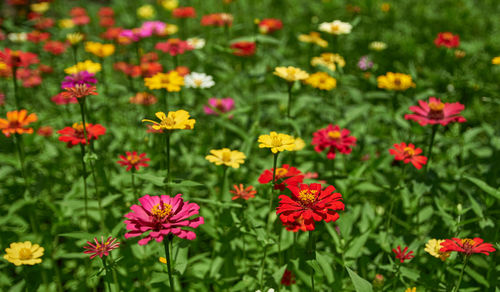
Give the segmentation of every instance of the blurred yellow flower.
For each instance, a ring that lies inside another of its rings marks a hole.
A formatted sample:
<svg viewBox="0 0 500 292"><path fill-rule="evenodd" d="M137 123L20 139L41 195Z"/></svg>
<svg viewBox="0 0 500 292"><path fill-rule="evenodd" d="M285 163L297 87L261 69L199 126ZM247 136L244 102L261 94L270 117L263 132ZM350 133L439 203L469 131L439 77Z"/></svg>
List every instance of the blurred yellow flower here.
<svg viewBox="0 0 500 292"><path fill-rule="evenodd" d="M44 248L39 246L38 244L33 244L29 241L23 242L15 242L10 244L10 248L5 249L6 253L3 258L17 266L24 265L34 265L42 262L41 256L42 257L44 253Z"/></svg>
<svg viewBox="0 0 500 292"><path fill-rule="evenodd" d="M369 44L369 49L376 51L381 51L386 49L387 48L387 44L383 42L379 41L374 41Z"/></svg>
<svg viewBox="0 0 500 292"><path fill-rule="evenodd" d="M170 111L166 116L164 112L158 112L155 114L158 119L160 119L160 122L153 121L148 119L143 119L142 122L149 122L153 123L152 128L155 130L172 130L181 129L192 130L196 121L194 119L190 119L190 113L184 110L178 110L176 111Z"/></svg>
<svg viewBox="0 0 500 292"><path fill-rule="evenodd" d="M78 32L74 32L76 33L70 33L66 35L66 38L71 45L73 45L77 44L83 40L84 36L84 35Z"/></svg>
<svg viewBox="0 0 500 292"><path fill-rule="evenodd" d="M462 50L458 50L458 49L454 51L454 54L457 59L460 59L465 57L466 56L466 52Z"/></svg>
<svg viewBox="0 0 500 292"><path fill-rule="evenodd" d="M416 292L416 290L417 292L416 287L411 287L413 288L408 288L404 291L407 292Z"/></svg>
<svg viewBox="0 0 500 292"><path fill-rule="evenodd" d="M30 9L34 12L41 14L45 13L49 8L50 7L50 3L48 2L41 2L39 3L34 3L30 5Z"/></svg>
<svg viewBox="0 0 500 292"><path fill-rule="evenodd" d="M311 65L314 66L323 66L327 68L332 71L336 71L336 66L344 67L345 65L345 59L341 56L339 54L329 53L323 53L318 57L313 57L311 60Z"/></svg>
<svg viewBox="0 0 500 292"><path fill-rule="evenodd" d="M101 64L99 63L95 63L90 60L86 60L83 62L79 62L75 65L67 68L63 71L67 74L74 74L78 73L82 71L86 71L90 73L96 73L101 71Z"/></svg>
<svg viewBox="0 0 500 292"><path fill-rule="evenodd" d="M295 140L292 136L285 134L277 133L273 131L268 135L260 135L258 139L259 144L259 148L271 148L272 153L277 154L275 153L286 151L291 151L295 150Z"/></svg>
<svg viewBox="0 0 500 292"><path fill-rule="evenodd" d="M75 26L73 20L69 18L67 19L62 19L58 21L58 24L60 28L73 28Z"/></svg>
<svg viewBox="0 0 500 292"><path fill-rule="evenodd" d="M107 57L111 55L115 52L115 46L112 44L104 44L96 42L86 42L85 45L85 50L88 52L93 54L98 57L102 58Z"/></svg>
<svg viewBox="0 0 500 292"><path fill-rule="evenodd" d="M327 73L323 72L319 72L312 74L303 82L315 88L322 90L331 90L336 87L337 84L336 79L328 75Z"/></svg>
<svg viewBox="0 0 500 292"><path fill-rule="evenodd" d="M299 151L305 148L306 145L304 140L302 138L298 137L296 138L295 139L295 147L293 151Z"/></svg>
<svg viewBox="0 0 500 292"><path fill-rule="evenodd" d="M160 1L160 4L164 9L169 10L173 10L179 6L178 0L164 0Z"/></svg>
<svg viewBox="0 0 500 292"><path fill-rule="evenodd" d="M163 263L164 264L168 263L167 262L166 258L164 257L159 257L159 262Z"/></svg>
<svg viewBox="0 0 500 292"><path fill-rule="evenodd" d="M163 30L162 35L171 35L177 33L179 29L177 25L173 24L166 24L164 31Z"/></svg>
<svg viewBox="0 0 500 292"><path fill-rule="evenodd" d="M388 3L385 2L381 4L381 8L380 6L381 11L385 12L389 12L391 8L391 5Z"/></svg>
<svg viewBox="0 0 500 292"><path fill-rule="evenodd" d="M416 84L412 82L412 78L410 75L399 73L388 72L386 75L378 76L377 79L378 88L389 90L403 91L416 86Z"/></svg>
<svg viewBox="0 0 500 292"><path fill-rule="evenodd" d="M290 66L286 67L276 67L274 72L273 74L289 82L293 82L299 80L303 80L309 77L309 74L305 71L299 68L298 68Z"/></svg>
<svg viewBox="0 0 500 292"><path fill-rule="evenodd" d="M152 76L153 77L144 78L145 86L152 90L155 89L165 89L169 92L177 92L181 90L181 88L184 84L184 78L176 71L172 71L168 73L158 73Z"/></svg>
<svg viewBox="0 0 500 292"><path fill-rule="evenodd" d="M441 252L440 249L442 248L441 243L442 243L446 240L430 239L426 244L424 250L432 256L438 258L439 258L443 261L444 261L450 256L450 252Z"/></svg>
<svg viewBox="0 0 500 292"><path fill-rule="evenodd" d="M298 37L299 41L307 43L312 43L324 48L328 47L328 43L326 40L322 39L320 33L318 32L313 31L308 34L300 34Z"/></svg>
<svg viewBox="0 0 500 292"><path fill-rule="evenodd" d="M492 60L492 64L496 65L500 65L500 56L496 56L498 57L494 57Z"/></svg>
<svg viewBox="0 0 500 292"><path fill-rule="evenodd" d="M219 150L210 150L210 154L205 157L206 160L217 165L223 165L228 166L234 168L239 168L241 163L242 165L246 157L244 153L237 150L231 150L227 148L224 148Z"/></svg>
<svg viewBox="0 0 500 292"><path fill-rule="evenodd" d="M148 4L142 6L137 9L137 16L143 19L150 19L154 17L155 15L155 10L153 6Z"/></svg>

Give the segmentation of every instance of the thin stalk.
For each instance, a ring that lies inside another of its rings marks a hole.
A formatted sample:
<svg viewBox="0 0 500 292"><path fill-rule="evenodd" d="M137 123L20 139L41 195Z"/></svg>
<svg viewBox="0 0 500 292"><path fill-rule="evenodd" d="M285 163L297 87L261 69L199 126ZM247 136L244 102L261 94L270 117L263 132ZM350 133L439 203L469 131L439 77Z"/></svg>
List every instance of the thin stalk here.
<svg viewBox="0 0 500 292"><path fill-rule="evenodd" d="M135 173L135 168L132 168L131 175L131 182L133 190L134 196L138 197L137 198L138 200L139 196L136 189L134 173Z"/></svg>
<svg viewBox="0 0 500 292"><path fill-rule="evenodd" d="M14 93L16 107L19 111L20 109L20 103L18 95L17 75L17 68L18 67L14 66L12 68L13 79L12 77Z"/></svg>
<svg viewBox="0 0 500 292"><path fill-rule="evenodd" d="M432 130L432 132L430 141L427 153L428 160L425 166L425 170L427 174L429 164L430 164L431 159L432 155L432 151L434 143L435 137L437 130L437 126L439 125L433 125Z"/></svg>
<svg viewBox="0 0 500 292"><path fill-rule="evenodd" d="M221 198L219 198L223 200L225 199L226 191L226 182L227 178L228 168L227 166L223 166L223 171L221 183L221 188L220 193L221 191Z"/></svg>
<svg viewBox="0 0 500 292"><path fill-rule="evenodd" d="M109 280L109 271L108 267L106 263L106 257L102 257L101 260L102 258L103 266L104 268L106 273L104 279L105 277L105 281L107 285L109 291L111 292L112 290L111 291L111 286Z"/></svg>
<svg viewBox="0 0 500 292"><path fill-rule="evenodd" d="M97 200L98 201L98 205L101 221L100 219L101 227L102 229L107 230L107 229L104 223L105 218L102 209L102 202L100 194L98 187L98 184L97 179L95 173L95 169L92 160L90 160L91 172L93 178L95 191Z"/></svg>
<svg viewBox="0 0 500 292"><path fill-rule="evenodd" d="M88 215L88 195L86 179L86 166L84 160L85 152L84 145L80 143L81 154L82 172L84 191L84 200L85 220L85 230L88 231L89 220Z"/></svg>
<svg viewBox="0 0 500 292"><path fill-rule="evenodd" d="M290 82L288 84L288 97L287 114L287 118L290 118L290 114L292 103L292 90L293 84L294 83Z"/></svg>
<svg viewBox="0 0 500 292"><path fill-rule="evenodd" d="M465 255L467 256L464 256L463 266L462 267L461 272L454 289L453 291L456 292L458 292L460 288L461 282L463 278L464 272L468 262L469 256Z"/></svg>
<svg viewBox="0 0 500 292"><path fill-rule="evenodd" d="M78 47L75 43L75 45L72 45L73 55L73 59L75 66L78 63L77 58L77 53Z"/></svg>
<svg viewBox="0 0 500 292"><path fill-rule="evenodd" d="M271 188L269 204L269 209L270 211L266 230L270 228L269 227L271 221L272 211L273 205L274 193L276 182L276 175L277 161L279 152L278 151L275 155L274 153L273 162L273 179L271 183Z"/></svg>
<svg viewBox="0 0 500 292"><path fill-rule="evenodd" d="M389 291L396 291L394 290L395 286L394 288L396 282L398 281L399 277L400 269L401 265L399 262L397 265L397 270L396 270L394 278L391 285L391 290Z"/></svg>
<svg viewBox="0 0 500 292"><path fill-rule="evenodd" d="M171 268L171 263L169 247L169 241L171 241L171 240L169 237L168 240L163 240L166 257L168 273L170 286L170 291L174 292L174 285Z"/></svg>
<svg viewBox="0 0 500 292"><path fill-rule="evenodd" d="M260 289L262 291L264 290L263 283L264 266L266 258L267 258L267 243L264 248L264 254L261 262L260 273L259 279Z"/></svg>
<svg viewBox="0 0 500 292"><path fill-rule="evenodd" d="M308 232L308 237L309 243L308 241L309 248L309 252L308 250L309 256L309 257L313 257L315 253L315 244L314 239L313 230L312 230ZM310 267L310 273L311 287L311 291L315 291L314 276L314 271L313 267Z"/></svg>
<svg viewBox="0 0 500 292"><path fill-rule="evenodd" d="M168 193L170 189L170 187L171 186L167 185L171 183L171 169L170 150L170 137L171 133L167 130L166 135L166 152L167 150L166 157L167 176L167 184L165 189L166 193Z"/></svg>
<svg viewBox="0 0 500 292"><path fill-rule="evenodd" d="M17 150L20 163L21 167L21 171L24 181L26 190L28 193L29 184L25 168L24 159L24 154L22 144L22 137L21 135L16 133L15 136L15 143Z"/></svg>

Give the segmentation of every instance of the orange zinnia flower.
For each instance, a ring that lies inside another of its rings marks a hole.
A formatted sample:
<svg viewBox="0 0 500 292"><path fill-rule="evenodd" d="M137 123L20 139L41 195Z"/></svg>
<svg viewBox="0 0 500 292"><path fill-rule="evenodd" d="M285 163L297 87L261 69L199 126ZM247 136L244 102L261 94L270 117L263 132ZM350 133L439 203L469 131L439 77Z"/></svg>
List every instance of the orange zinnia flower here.
<svg viewBox="0 0 500 292"><path fill-rule="evenodd" d="M68 98L72 98L73 97L78 99L86 97L90 95L95 95L99 94L96 91L96 86L90 86L86 84L78 84L73 87L67 88L65 88L65 92L61 93L64 97Z"/></svg>
<svg viewBox="0 0 500 292"><path fill-rule="evenodd" d="M27 110L23 109L18 111L17 110L13 111L7 112L7 119L0 119L0 128L4 134L8 137L12 134L22 134L26 133L30 134L33 133L33 128L29 128L27 127L30 123L35 122L38 120L36 113L27 114Z"/></svg>
<svg viewBox="0 0 500 292"><path fill-rule="evenodd" d="M233 186L235 190L230 190L230 193L234 194L233 198L232 196L232 200L235 200L239 198L246 200L256 197L254 195L258 192L256 191L255 191L251 185L245 188L243 185L244 184L239 184L239 188L237 184Z"/></svg>

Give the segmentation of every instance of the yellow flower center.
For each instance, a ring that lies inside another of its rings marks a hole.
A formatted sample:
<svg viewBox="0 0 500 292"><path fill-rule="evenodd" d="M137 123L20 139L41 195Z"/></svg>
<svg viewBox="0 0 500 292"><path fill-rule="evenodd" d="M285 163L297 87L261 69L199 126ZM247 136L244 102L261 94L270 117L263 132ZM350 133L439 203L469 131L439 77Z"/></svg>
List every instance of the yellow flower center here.
<svg viewBox="0 0 500 292"><path fill-rule="evenodd" d="M271 139L271 145L274 147L278 147L282 146L282 140L277 136L272 136Z"/></svg>
<svg viewBox="0 0 500 292"><path fill-rule="evenodd" d="M413 151L415 150L409 147L405 147L407 148L404 148L404 152L405 156L411 157L413 156L415 151Z"/></svg>
<svg viewBox="0 0 500 292"><path fill-rule="evenodd" d="M277 168L275 173L276 177L281 177L285 176L288 172L288 170L284 168Z"/></svg>
<svg viewBox="0 0 500 292"><path fill-rule="evenodd" d="M161 205L159 204L154 205L151 211L152 216L156 218L158 221L162 221L164 219L169 216L172 210L172 206L170 204L162 203Z"/></svg>
<svg viewBox="0 0 500 292"><path fill-rule="evenodd" d="M328 137L330 137L332 139L338 139L342 136L341 135L340 131L329 131L328 133Z"/></svg>
<svg viewBox="0 0 500 292"><path fill-rule="evenodd" d="M223 162L227 162L226 163L231 161L231 156L232 156L230 151L223 151L222 156L222 158Z"/></svg>
<svg viewBox="0 0 500 292"><path fill-rule="evenodd" d="M161 126L164 128L170 129L171 128L175 125L175 119L174 119L170 117L166 117L165 119L161 120Z"/></svg>
<svg viewBox="0 0 500 292"><path fill-rule="evenodd" d="M441 102L430 102L429 105L429 109L430 107L431 111L439 112L443 110L445 106L445 104Z"/></svg>
<svg viewBox="0 0 500 292"><path fill-rule="evenodd" d="M195 85L198 87L200 87L203 83L203 81L199 79L195 80L194 81Z"/></svg>
<svg viewBox="0 0 500 292"><path fill-rule="evenodd" d="M476 242L472 239L462 239L462 244L464 249L466 250L472 248L475 243Z"/></svg>
<svg viewBox="0 0 500 292"><path fill-rule="evenodd" d="M19 259L24 260L30 259L32 257L32 253L31 249L26 248L22 248L21 250L20 248L19 255Z"/></svg>
<svg viewBox="0 0 500 292"><path fill-rule="evenodd" d="M453 34L448 32L447 33L443 33L442 36L443 39L445 40L449 40L453 39Z"/></svg>
<svg viewBox="0 0 500 292"><path fill-rule="evenodd" d="M83 135L84 126L83 128L83 123L74 123L72 127L74 129L79 133L82 133ZM88 123L85 124L86 128L88 128Z"/></svg>
<svg viewBox="0 0 500 292"><path fill-rule="evenodd" d="M307 190L302 190L299 192L299 196L298 196L300 200L303 204L308 205L314 202L316 198L316 194L319 192L317 190L313 190L305 189Z"/></svg>
<svg viewBox="0 0 500 292"><path fill-rule="evenodd" d="M127 159L131 164L137 164L139 162L140 158L138 155L129 155L128 154Z"/></svg>

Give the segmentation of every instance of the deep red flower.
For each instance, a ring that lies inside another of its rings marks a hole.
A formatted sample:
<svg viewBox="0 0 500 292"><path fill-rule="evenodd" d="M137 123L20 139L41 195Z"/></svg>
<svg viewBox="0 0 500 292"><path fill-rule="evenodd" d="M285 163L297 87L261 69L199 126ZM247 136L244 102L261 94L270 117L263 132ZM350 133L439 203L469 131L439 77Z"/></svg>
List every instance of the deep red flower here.
<svg viewBox="0 0 500 292"><path fill-rule="evenodd" d="M414 258L413 251L409 251L407 254L408 248L409 247L405 247L402 251L400 246L398 246L397 249L392 249L392 250L396 255L396 259L399 259L402 264L405 260L408 260Z"/></svg>
<svg viewBox="0 0 500 292"><path fill-rule="evenodd" d="M434 97L429 97L429 103L419 99L419 106L410 106L409 110L413 112L413 114L406 114L404 119L417 121L420 125L424 126L428 124L434 125L435 124L440 124L445 126L449 123L453 122L457 122L461 123L466 122L465 118L459 115L465 107L461 104L457 102L455 103L444 103Z"/></svg>
<svg viewBox="0 0 500 292"><path fill-rule="evenodd" d="M99 25L102 27L113 27L115 24L115 19L112 17L101 17L99 21Z"/></svg>
<svg viewBox="0 0 500 292"><path fill-rule="evenodd" d="M40 17L35 20L34 28L38 30L45 30L54 26L55 22L56 21L52 18L46 17Z"/></svg>
<svg viewBox="0 0 500 292"><path fill-rule="evenodd" d="M272 18L267 18L269 19L264 19L260 21L258 25L259 29L260 32L264 34L269 34L274 32L275 31L282 29L283 25L281 20Z"/></svg>
<svg viewBox="0 0 500 292"><path fill-rule="evenodd" d="M138 155L136 151L132 152L127 151L126 156L122 155L119 155L120 160L116 162L122 166L127 166L126 171L130 171L133 167L134 169L139 171L140 167L145 167L149 166L146 162L150 161L150 159L146 157L146 153L139 154Z"/></svg>
<svg viewBox="0 0 500 292"><path fill-rule="evenodd" d="M299 185L303 182L304 176L298 169L287 164L285 164L276 169L275 178L276 184L274 185L274 189L278 189L284 191L286 187L290 185L295 186ZM273 175L273 168L268 170L264 170L258 179L259 183L266 184L272 181Z"/></svg>
<svg viewBox="0 0 500 292"><path fill-rule="evenodd" d="M39 63L37 55L33 53L20 51L15 51L5 47L4 51L0 51L0 62L4 63L10 67L27 67L33 64Z"/></svg>
<svg viewBox="0 0 500 292"><path fill-rule="evenodd" d="M54 55L59 55L65 52L67 47L67 44L63 42L57 41L48 41L44 44L43 49L46 51Z"/></svg>
<svg viewBox="0 0 500 292"><path fill-rule="evenodd" d="M61 105L78 103L78 101L75 97L67 95L68 94L59 93L51 98L51 101L58 105Z"/></svg>
<svg viewBox="0 0 500 292"><path fill-rule="evenodd" d="M28 33L27 36L27 40L31 42L36 44L47 40L50 38L50 33L46 32L43 32L36 30L33 31Z"/></svg>
<svg viewBox="0 0 500 292"><path fill-rule="evenodd" d="M336 221L339 217L337 210L344 210L344 205L342 201L342 197L340 193L332 193L335 191L335 187L329 186L322 190L321 184L313 183L309 185L305 184L300 184L300 187L296 186L286 186L292 193L292 197L284 195L279 196L280 201L276 212L284 225L295 223L299 217L302 217L307 230L314 230L315 226L313 221L319 221L332 222Z"/></svg>
<svg viewBox="0 0 500 292"><path fill-rule="evenodd" d="M461 239L457 238L447 239L441 243L442 249L441 247L440 252L448 252L455 251L463 253L468 256L474 253L481 253L489 255L489 252L495 252L496 250L491 243L484 243L482 238L476 237L472 239L465 238L467 239Z"/></svg>
<svg viewBox="0 0 500 292"><path fill-rule="evenodd" d="M459 46L460 42L459 35L454 35L450 32L440 32L442 33L438 33L438 35L434 42L437 47L439 47L443 46L449 48L454 48Z"/></svg>
<svg viewBox="0 0 500 292"><path fill-rule="evenodd" d="M298 232L299 230L304 231L308 231L307 227L304 223L304 219L300 215L295 221L290 223L291 222L283 223L283 224L287 231ZM312 223L312 229L313 231L315 227L315 223L313 221Z"/></svg>
<svg viewBox="0 0 500 292"><path fill-rule="evenodd" d="M251 199L249 198L254 198L257 191L253 189L253 185L252 187L251 185L245 188L244 188L243 184L239 184L239 188L238 185L233 185L233 186L235 190L230 190L230 193L234 194L233 198L232 196L232 200L235 200L240 198L246 200Z"/></svg>
<svg viewBox="0 0 500 292"><path fill-rule="evenodd" d="M239 41L241 42L236 42L231 44L230 47L233 51L233 55L245 57L254 55L256 51L256 46L255 42L245 41Z"/></svg>
<svg viewBox="0 0 500 292"><path fill-rule="evenodd" d="M178 7L172 11L172 16L175 18L195 18L196 16L196 12L194 8L195 7Z"/></svg>
<svg viewBox="0 0 500 292"><path fill-rule="evenodd" d="M422 153L422 148L415 148L414 144L409 143L408 146L404 141L399 144L395 144L393 145L395 149L389 149L389 153L394 156L395 160L402 161L407 164L411 162L417 169L421 169L423 165L427 163L427 157L418 154Z"/></svg>
<svg viewBox="0 0 500 292"><path fill-rule="evenodd" d="M118 40L123 29L124 28L118 27L109 27L105 32L101 34L101 36L103 39L110 40Z"/></svg>
<svg viewBox="0 0 500 292"><path fill-rule="evenodd" d="M170 54L171 56L175 56L194 49L188 42L177 38L173 38L169 39L165 42L160 42L155 45L155 49L162 51L162 52Z"/></svg>
<svg viewBox="0 0 500 292"><path fill-rule="evenodd" d="M40 75L40 70L36 69L33 70L28 68L19 68L16 73L17 78L22 81L22 86L26 88L30 88L35 87L41 84L42 80L41 76Z"/></svg>
<svg viewBox="0 0 500 292"><path fill-rule="evenodd" d="M53 128L49 126L40 126L37 131L37 135L47 137L51 136L53 133Z"/></svg>
<svg viewBox="0 0 500 292"><path fill-rule="evenodd" d="M204 26L218 26L220 27L225 26L229 27L232 26L233 21L233 17L231 14L223 13L216 13L214 14L204 15L201 20L201 25Z"/></svg>
<svg viewBox="0 0 500 292"><path fill-rule="evenodd" d="M72 18L73 23L78 26L80 26L88 24L90 22L90 18L87 14L86 9L81 7L74 7L70 10L70 14Z"/></svg>
<svg viewBox="0 0 500 292"><path fill-rule="evenodd" d="M114 11L112 7L101 7L98 12L98 16L101 17L113 17L114 15Z"/></svg>
<svg viewBox="0 0 500 292"><path fill-rule="evenodd" d="M78 144L86 145L86 140L84 134L84 129L82 123L74 123L72 127L66 127L56 133L60 134L59 141L66 142L68 147L72 147ZM86 124L87 142L89 143L93 140L97 140L99 136L106 134L106 128L99 124Z"/></svg>
<svg viewBox="0 0 500 292"><path fill-rule="evenodd" d="M350 131L346 129L342 129L337 125L334 126L331 124L324 128L317 131L313 134L312 145L315 145L315 151L319 153L323 151L324 149L328 149L327 156L328 159L334 159L336 155L336 151L344 154L348 154L352 151L351 147L355 145L357 139L353 136L349 136Z"/></svg>
<svg viewBox="0 0 500 292"><path fill-rule="evenodd" d="M282 285L289 286L292 284L296 283L295 276L290 270L286 269L282 277L281 282Z"/></svg>
<svg viewBox="0 0 500 292"><path fill-rule="evenodd" d="M120 243L121 242L117 242L117 239L110 236L105 241L102 235L101 238L101 242L98 241L97 237L94 238L94 245L91 241L87 241L88 246L84 246L85 251L83 252L86 254L91 254L90 259L92 259L97 256L101 258L104 256L108 256L110 251L119 247Z"/></svg>

